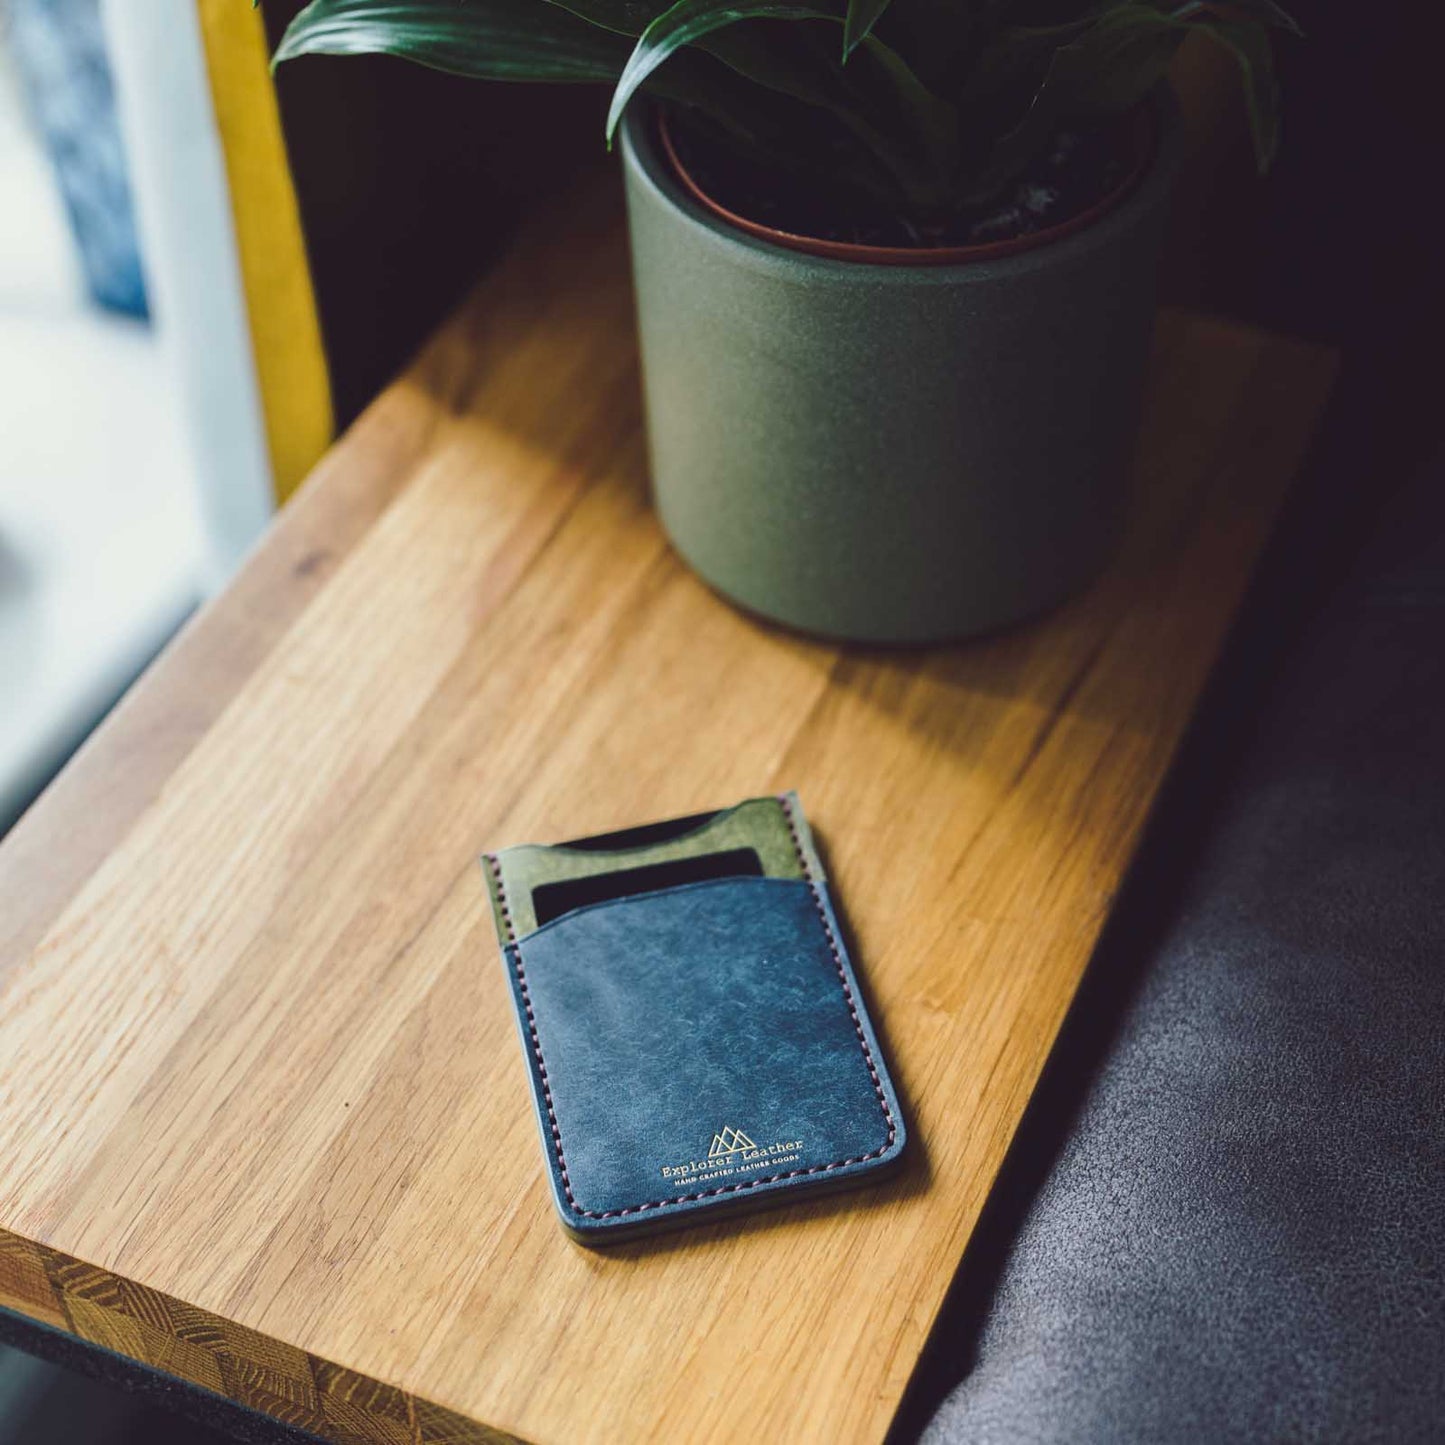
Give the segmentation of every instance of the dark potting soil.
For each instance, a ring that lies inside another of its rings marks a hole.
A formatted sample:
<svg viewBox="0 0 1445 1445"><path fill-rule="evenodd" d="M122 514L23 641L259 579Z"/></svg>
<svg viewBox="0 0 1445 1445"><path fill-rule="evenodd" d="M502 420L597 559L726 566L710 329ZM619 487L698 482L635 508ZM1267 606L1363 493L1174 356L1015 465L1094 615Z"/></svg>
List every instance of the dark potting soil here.
<svg viewBox="0 0 1445 1445"><path fill-rule="evenodd" d="M791 234L835 242L886 247L927 248L979 245L1010 241L1068 222L1106 197L1128 177L1138 161L1138 118L1129 115L1093 125L1064 127L1016 180L985 204L966 207L927 223L912 222L906 216L881 214L859 202L829 194L786 172L766 173L706 135L671 118L667 131L679 160L703 192L736 216Z"/></svg>

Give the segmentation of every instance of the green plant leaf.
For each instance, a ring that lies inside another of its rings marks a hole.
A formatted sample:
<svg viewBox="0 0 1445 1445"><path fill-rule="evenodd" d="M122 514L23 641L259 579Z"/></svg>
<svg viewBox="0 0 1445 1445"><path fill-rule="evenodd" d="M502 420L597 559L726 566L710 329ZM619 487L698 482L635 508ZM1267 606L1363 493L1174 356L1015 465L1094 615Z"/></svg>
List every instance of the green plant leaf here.
<svg viewBox="0 0 1445 1445"><path fill-rule="evenodd" d="M835 143L816 159L820 165L830 165L839 145L863 147L891 179L888 186L876 192L892 209L913 200L934 205L941 174L940 137L957 129L953 110L927 94L899 57L890 68L877 37L869 37L856 62L845 67L829 29L841 25L841 16L824 14L807 24L746 21L714 33L700 45L758 84L807 102L835 132ZM657 75L664 75L686 57L686 51L673 57Z"/></svg>
<svg viewBox="0 0 1445 1445"><path fill-rule="evenodd" d="M290 24L273 59L273 65L305 55L385 53L460 75L488 79L615 83L633 48L623 36L578 15L582 4L598 13L613 0L583 0L565 7L534 0L313 0ZM807 131L806 119L779 97L759 94L756 86L709 55L693 52L675 57L666 74L651 76L646 89L703 114L743 144L802 166L793 137ZM849 176L869 176L866 154L846 169ZM612 19L617 20L621 7L613 6Z"/></svg>
<svg viewBox="0 0 1445 1445"><path fill-rule="evenodd" d="M1017 174L1051 138L1065 119L1123 112L1144 98L1159 82L1190 26L1137 0L1126 0L1100 13L1088 26L1060 45L1055 35L1043 77L1017 124L996 139L974 182L974 199L986 197Z"/></svg>
<svg viewBox="0 0 1445 1445"><path fill-rule="evenodd" d="M1122 112L1137 103L1158 85L1189 28L1146 4L1124 3L1103 13L1093 25L1056 52L1043 90L1052 90L1055 110L1063 114L1084 115Z"/></svg>
<svg viewBox="0 0 1445 1445"><path fill-rule="evenodd" d="M546 3L555 4L590 23L619 34L636 37L667 8L667 0L546 0Z"/></svg>
<svg viewBox="0 0 1445 1445"><path fill-rule="evenodd" d="M761 108L747 108L753 134L743 134L729 118L720 118L715 111L691 109L691 114L710 139L730 152L741 164L757 166L759 156L765 156L772 171L782 177L782 183L817 188L821 178L841 197L895 211L905 200L900 185L875 148L835 124L828 114L779 94L755 89L750 98L762 101ZM739 77L734 77L742 88L748 84Z"/></svg>
<svg viewBox="0 0 1445 1445"><path fill-rule="evenodd" d="M825 58L803 42L802 27L779 27L748 20L711 33L697 45L745 78L768 89L834 113L850 104L853 98L843 81L835 52ZM675 65L680 55L669 63Z"/></svg>
<svg viewBox="0 0 1445 1445"><path fill-rule="evenodd" d="M813 6L778 0L679 0L644 30L626 64L613 95L607 122L607 138L610 143L629 101L650 75L673 54L721 29L749 19L838 19L834 13Z"/></svg>
<svg viewBox="0 0 1445 1445"><path fill-rule="evenodd" d="M1283 30L1297 38L1303 38L1305 33L1298 21L1273 0L1237 0L1238 7L1246 16Z"/></svg>
<svg viewBox="0 0 1445 1445"><path fill-rule="evenodd" d="M1084 22L1003 32L992 45L990 57L1003 74L974 76L970 89L973 94L1003 93L1026 72L1026 63L1040 44L1051 51L1045 73L1020 122L996 140L990 160L980 173L978 193L985 193L1017 172L1065 119L1121 113L1139 102L1160 83L1182 40L1193 30L1200 30L1233 51L1243 71L1252 133L1260 169L1268 167L1278 140L1278 103L1267 24L1298 30L1291 18L1272 0L1237 0L1231 9L1257 14L1261 19L1219 19L1209 3L1191 3L1167 12L1141 0L1109 0Z"/></svg>
<svg viewBox="0 0 1445 1445"><path fill-rule="evenodd" d="M756 17L710 32L693 43L696 47L714 56L740 76L776 92L836 114L851 102L849 92L841 85L836 62L820 64L817 57L805 47L794 46L777 28L756 24ZM668 0L550 0L584 19L621 34L639 35L668 8Z"/></svg>
<svg viewBox="0 0 1445 1445"><path fill-rule="evenodd" d="M958 116L956 110L928 89L898 53L871 34L864 39L864 51L878 66L886 79L893 96L909 122L909 127L923 142L925 152L936 169L949 178L957 158L958 138Z"/></svg>
<svg viewBox="0 0 1445 1445"><path fill-rule="evenodd" d="M562 8L529 0L364 0L312 0L289 24L273 58L273 66L305 55L391 54L456 74L487 79L592 82L613 80L625 65L629 47L624 40Z"/></svg>
<svg viewBox="0 0 1445 1445"><path fill-rule="evenodd" d="M1258 22L1243 20L1218 20L1210 18L1195 27L1231 52L1239 65L1243 80L1250 127L1258 169L1262 175L1269 169L1278 151L1279 137L1279 93L1273 69L1270 39L1266 28Z"/></svg>
<svg viewBox="0 0 1445 1445"><path fill-rule="evenodd" d="M909 62L921 79L936 93L958 102L971 62L1003 22L1001 14L997 19L980 0L892 0L887 14L887 39Z"/></svg>
<svg viewBox="0 0 1445 1445"><path fill-rule="evenodd" d="M851 98L839 82L836 64L820 64L814 54L792 43L775 28L758 24L756 18L729 25L702 36L692 47L712 55L742 79L795 100L828 111L836 116L850 104ZM620 33L640 35L667 7L667 0L551 0L576 14ZM754 103L745 89L739 97L740 121ZM674 70L685 57L680 53L670 58L669 71ZM655 89L660 69L650 77L644 88Z"/></svg>
<svg viewBox="0 0 1445 1445"><path fill-rule="evenodd" d="M951 183L957 143L957 113L927 89L902 58L872 35L863 42L871 63L868 76L842 71L841 62L819 63L812 69L780 40L750 42L745 26L754 21L821 21L835 26L845 22L838 11L788 0L680 0L644 32L615 90L608 119L609 142L632 95L665 62L689 45L704 44L726 62L766 85L774 85L827 110L839 124L882 160L894 177L902 197L922 207L937 207Z"/></svg>
<svg viewBox="0 0 1445 1445"><path fill-rule="evenodd" d="M607 125L609 144L628 101L641 89L689 109L700 125L764 169L780 166L812 184L866 194L901 215L925 222L995 194L1069 121L1127 110L1157 84L1182 38L1196 28L1233 53L1243 72L1254 145L1262 169L1278 145L1278 99L1270 50L1270 31L1299 29L1277 0L311 0L287 28L275 62L309 54L387 53L463 75L502 80L608 82L615 85Z"/></svg>
<svg viewBox="0 0 1445 1445"><path fill-rule="evenodd" d="M1225 18L1253 19L1265 25L1284 30L1298 38L1303 38L1304 31L1297 21L1274 0L1230 0ZM1209 0L1190 0L1170 13L1172 19L1191 19L1197 15L1211 14L1220 7Z"/></svg>
<svg viewBox="0 0 1445 1445"><path fill-rule="evenodd" d="M1023 100L1030 103L1047 77L1054 57L1059 50L1084 34L1097 17L1086 17L1074 21L1046 26L1016 26L997 31L973 58L967 75L966 94L970 109L996 101L1024 88Z"/></svg>
<svg viewBox="0 0 1445 1445"><path fill-rule="evenodd" d="M888 8L892 0L848 0L844 26L843 57L845 61L872 32L879 19Z"/></svg>

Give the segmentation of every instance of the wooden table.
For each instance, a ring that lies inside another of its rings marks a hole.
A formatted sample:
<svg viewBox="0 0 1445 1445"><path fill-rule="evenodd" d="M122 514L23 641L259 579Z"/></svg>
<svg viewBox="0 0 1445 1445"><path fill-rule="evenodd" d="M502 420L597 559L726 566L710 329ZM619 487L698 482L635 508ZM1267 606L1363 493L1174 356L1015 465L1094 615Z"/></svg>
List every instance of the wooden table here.
<svg viewBox="0 0 1445 1445"><path fill-rule="evenodd" d="M1128 541L1097 586L1039 623L960 647L917 653L841 650L766 628L720 603L670 553L648 509L623 237L610 184L563 197L326 459L232 587L185 631L0 850L0 1304L338 1441L878 1440L888 1426L1119 885L1143 823L1328 389L1332 359L1316 349L1192 316L1163 317L1137 470L1139 496ZM476 855L487 845L575 836L788 787L798 787L828 855L917 1144L900 1180L869 1191L595 1254L568 1241L553 1218Z"/></svg>

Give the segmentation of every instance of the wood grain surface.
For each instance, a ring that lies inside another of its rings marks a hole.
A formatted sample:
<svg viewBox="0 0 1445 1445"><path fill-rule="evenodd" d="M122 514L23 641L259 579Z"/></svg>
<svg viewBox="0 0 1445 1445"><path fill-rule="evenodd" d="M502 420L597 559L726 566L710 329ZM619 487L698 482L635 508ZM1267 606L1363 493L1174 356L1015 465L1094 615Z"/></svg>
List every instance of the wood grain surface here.
<svg viewBox="0 0 1445 1445"><path fill-rule="evenodd" d="M0 850L0 1303L342 1441L879 1439L887 1428L1133 852L1142 825L1327 391L1332 359L1310 347L1183 315L1162 318L1137 468L1138 496L1128 540L1098 585L1040 622L964 646L920 652L838 650L760 625L719 602L670 552L648 509L624 241L611 181L559 197L427 351L329 455L234 587L197 619ZM597 1253L569 1242L553 1217L477 855L486 847L599 832L795 786L817 829L911 1125L914 1152L899 1180L867 1191Z"/></svg>

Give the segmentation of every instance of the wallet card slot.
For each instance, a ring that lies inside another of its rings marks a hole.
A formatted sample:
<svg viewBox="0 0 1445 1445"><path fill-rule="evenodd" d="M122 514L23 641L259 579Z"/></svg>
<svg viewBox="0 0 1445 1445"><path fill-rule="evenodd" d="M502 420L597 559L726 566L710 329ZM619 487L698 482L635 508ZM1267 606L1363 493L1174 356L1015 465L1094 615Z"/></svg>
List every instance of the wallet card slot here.
<svg viewBox="0 0 1445 1445"><path fill-rule="evenodd" d="M572 908L615 895L646 892L677 883L718 876L754 876L796 879L819 873L801 819L796 824L783 797L761 797L719 811L570 842L547 845L523 844L495 853L497 878L491 889L495 909L499 906L498 885L505 884L511 930L520 938ZM643 869L685 863L674 878L659 872L651 883ZM757 859L757 868L741 856L750 853ZM620 876L621 883L590 882ZM708 860L731 860L720 865Z"/></svg>
<svg viewBox="0 0 1445 1445"><path fill-rule="evenodd" d="M504 946L530 945L540 935L569 929L578 920L588 915L614 909L623 910L674 894L696 892L717 888L757 889L761 898L767 889L799 889L811 894L812 885L806 879L778 879L756 874L731 874L601 899L574 907L536 926L524 935L513 930L504 940Z"/></svg>
<svg viewBox="0 0 1445 1445"><path fill-rule="evenodd" d="M540 884L531 891L532 909L536 925L540 927L568 912L602 902L654 892L683 885L734 877L762 877L765 870L756 850L751 848L736 848L721 852L661 861L602 874L595 874Z"/></svg>
<svg viewBox="0 0 1445 1445"><path fill-rule="evenodd" d="M626 828L554 845L563 850L578 852L613 852L646 848L681 838L710 824L726 810L711 810L684 817Z"/></svg>

